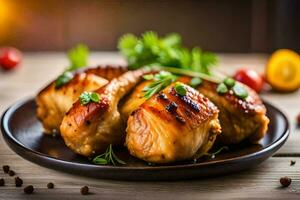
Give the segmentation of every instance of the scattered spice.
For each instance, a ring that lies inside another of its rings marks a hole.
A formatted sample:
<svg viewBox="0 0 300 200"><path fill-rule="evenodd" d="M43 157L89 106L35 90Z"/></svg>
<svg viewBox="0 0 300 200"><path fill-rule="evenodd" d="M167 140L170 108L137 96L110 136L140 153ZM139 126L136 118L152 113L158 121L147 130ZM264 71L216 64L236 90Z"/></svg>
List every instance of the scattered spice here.
<svg viewBox="0 0 300 200"><path fill-rule="evenodd" d="M23 180L21 178L17 177L15 179L15 186L17 187L21 187L23 183Z"/></svg>
<svg viewBox="0 0 300 200"><path fill-rule="evenodd" d="M295 160L291 160L290 165L291 166L295 165L296 163L296 161Z"/></svg>
<svg viewBox="0 0 300 200"><path fill-rule="evenodd" d="M31 185L29 185L24 188L24 193L27 194L32 194L34 190L34 187Z"/></svg>
<svg viewBox="0 0 300 200"><path fill-rule="evenodd" d="M4 186L5 184L5 182L3 178L1 178L0 181L0 186Z"/></svg>
<svg viewBox="0 0 300 200"><path fill-rule="evenodd" d="M282 177L281 179L280 177L280 182L283 187L288 187L291 183L292 182L291 178L287 177Z"/></svg>
<svg viewBox="0 0 300 200"><path fill-rule="evenodd" d="M47 185L48 190L49 189L53 189L54 188L54 184L51 182L50 181Z"/></svg>
<svg viewBox="0 0 300 200"><path fill-rule="evenodd" d="M10 175L8 176L14 176L15 174L16 173L12 170L9 170L8 174Z"/></svg>
<svg viewBox="0 0 300 200"><path fill-rule="evenodd" d="M11 168L7 165L4 165L3 168L4 173L8 173L10 169Z"/></svg>
<svg viewBox="0 0 300 200"><path fill-rule="evenodd" d="M80 191L82 195L87 195L89 192L89 187L87 186L85 186L81 188Z"/></svg>

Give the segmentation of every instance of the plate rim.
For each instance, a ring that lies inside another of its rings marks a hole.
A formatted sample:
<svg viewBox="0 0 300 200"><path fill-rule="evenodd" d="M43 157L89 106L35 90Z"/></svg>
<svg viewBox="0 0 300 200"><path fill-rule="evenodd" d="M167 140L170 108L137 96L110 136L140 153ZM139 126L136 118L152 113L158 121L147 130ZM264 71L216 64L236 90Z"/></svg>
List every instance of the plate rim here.
<svg viewBox="0 0 300 200"><path fill-rule="evenodd" d="M100 170L117 170L128 171L132 170L145 171L143 170L151 171L162 170L183 169L198 168L202 167L224 165L242 161L260 156L272 151L274 149L278 148L277 150L285 143L288 138L290 134L290 124L285 114L278 108L267 101L263 100L263 103L267 105L278 112L283 118L285 122L284 130L280 137L276 140L266 147L256 152L232 158L228 158L223 160L219 160L207 162L192 163L176 165L169 165L147 166L136 167L130 166L115 166L97 165L90 163L81 163L63 160L58 158L52 157L48 155L31 149L27 147L16 139L11 132L8 127L8 123L10 118L15 111L23 105L31 101L35 101L35 97L28 97L18 101L14 103L6 109L3 113L1 117L1 127L2 135L8 146L17 154L25 159L40 165L40 163L34 159L29 159L25 155L18 152L15 148L20 148L26 152L32 154L36 158L44 160L50 160L57 163L66 164L69 166L75 165L81 167L87 167ZM13 143L14 147L10 147Z"/></svg>

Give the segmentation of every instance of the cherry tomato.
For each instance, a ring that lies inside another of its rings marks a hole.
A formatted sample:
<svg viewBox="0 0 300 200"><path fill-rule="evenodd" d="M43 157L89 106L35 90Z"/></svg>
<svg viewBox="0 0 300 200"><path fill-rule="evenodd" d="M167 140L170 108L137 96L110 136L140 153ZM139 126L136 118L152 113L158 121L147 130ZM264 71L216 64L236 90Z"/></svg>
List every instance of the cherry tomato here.
<svg viewBox="0 0 300 200"><path fill-rule="evenodd" d="M238 81L243 83L248 86L254 90L259 93L262 89L264 84L264 80L263 79L256 71L248 69L239 69L234 76L234 79Z"/></svg>
<svg viewBox="0 0 300 200"><path fill-rule="evenodd" d="M8 70L14 69L21 61L22 59L22 55L20 51L15 48L11 47L6 47L8 48L4 48L0 49L0 65L3 69Z"/></svg>

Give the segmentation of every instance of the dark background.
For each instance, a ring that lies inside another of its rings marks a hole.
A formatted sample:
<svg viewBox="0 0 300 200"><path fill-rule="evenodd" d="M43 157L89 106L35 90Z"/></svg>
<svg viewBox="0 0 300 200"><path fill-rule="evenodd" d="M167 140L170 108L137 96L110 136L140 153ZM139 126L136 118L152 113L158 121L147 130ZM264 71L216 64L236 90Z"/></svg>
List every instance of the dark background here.
<svg viewBox="0 0 300 200"><path fill-rule="evenodd" d="M138 0L20 0L0 0L0 46L14 46L26 51L64 50L79 42L86 43L92 50L115 50L118 37L127 32L139 34L147 30L157 31L161 35L172 32L181 33L185 46L199 46L205 49L220 52L270 52L279 48L288 48L300 51L300 0L294 0L177 0L146 1Z"/></svg>

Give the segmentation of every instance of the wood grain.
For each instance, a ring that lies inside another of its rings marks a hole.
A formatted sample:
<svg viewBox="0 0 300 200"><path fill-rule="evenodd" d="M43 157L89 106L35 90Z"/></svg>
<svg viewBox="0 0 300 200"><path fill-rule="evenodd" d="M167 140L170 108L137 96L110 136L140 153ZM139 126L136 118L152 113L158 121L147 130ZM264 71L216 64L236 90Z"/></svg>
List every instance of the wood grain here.
<svg viewBox="0 0 300 200"><path fill-rule="evenodd" d="M9 164L24 181L24 186L30 184L34 185L36 192L32 195L25 195L22 188L15 188L13 178L4 173L0 169L0 178L4 178L6 182L6 186L0 188L0 199L120 199L199 199L260 199L264 198L271 199L299 199L300 195L300 152L299 148L300 140L300 135L299 128L296 128L295 116L300 112L299 108L300 91L289 94L285 94L267 93L262 95L264 99L275 105L284 111L288 117L292 128L291 135L287 142L278 152L275 157L270 158L265 162L253 169L248 171L219 177L196 180L169 182L133 182L101 180L72 175L38 166L18 156L7 147L1 136L0 139L0 165ZM18 70L14 72L0 72L0 111L1 113L10 105L16 101L25 97L32 96L45 84L59 74L68 63L63 53L26 53L24 57L24 61ZM244 55L242 54L220 54L220 70L231 74L235 69L244 66L253 67L261 72L266 62L267 55L259 54ZM91 57L91 65L95 65L98 63L125 63L118 54L109 52L93 53ZM279 178L287 175L293 179L291 186L287 188L280 188ZM79 188L85 185L89 185L92 194L85 196L80 195ZM48 182L55 182L55 189L50 190L45 187ZM296 160L296 165L290 166L290 160Z"/></svg>

